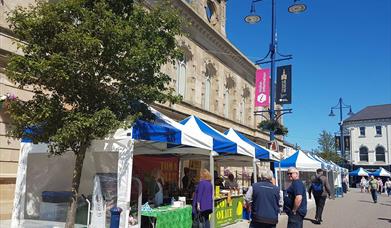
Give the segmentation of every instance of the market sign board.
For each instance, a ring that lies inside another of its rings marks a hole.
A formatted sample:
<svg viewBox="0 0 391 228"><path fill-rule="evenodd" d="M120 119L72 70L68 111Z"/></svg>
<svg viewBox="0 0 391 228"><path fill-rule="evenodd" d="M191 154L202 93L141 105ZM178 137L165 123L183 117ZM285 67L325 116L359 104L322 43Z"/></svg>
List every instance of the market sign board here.
<svg viewBox="0 0 391 228"><path fill-rule="evenodd" d="M277 87L276 94L276 103L279 104L291 104L292 100L292 94L291 96L292 86L292 69L291 65L285 65L287 66L283 66L277 67L277 82L276 89Z"/></svg>
<svg viewBox="0 0 391 228"><path fill-rule="evenodd" d="M256 78L255 99L255 107L268 107L270 102L269 103L270 97L270 69L257 69L256 72Z"/></svg>
<svg viewBox="0 0 391 228"><path fill-rule="evenodd" d="M238 197L224 198L215 200L215 227L218 228L225 226L229 224L233 224L242 219L243 209L243 195Z"/></svg>

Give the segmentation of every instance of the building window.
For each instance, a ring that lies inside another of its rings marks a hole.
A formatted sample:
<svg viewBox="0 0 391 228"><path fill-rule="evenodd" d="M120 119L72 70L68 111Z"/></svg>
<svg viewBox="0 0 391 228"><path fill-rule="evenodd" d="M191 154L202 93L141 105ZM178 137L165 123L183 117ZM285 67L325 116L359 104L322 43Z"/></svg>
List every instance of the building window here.
<svg viewBox="0 0 391 228"><path fill-rule="evenodd" d="M207 1L207 6L205 8L207 17L210 23L212 21L212 17L215 15L213 15L215 12L215 8L213 2L209 1Z"/></svg>
<svg viewBox="0 0 391 228"><path fill-rule="evenodd" d="M186 59L185 56L182 60L178 60L176 65L177 69L176 88L177 94L182 96L185 97L186 87Z"/></svg>
<svg viewBox="0 0 391 228"><path fill-rule="evenodd" d="M363 136L361 137L365 136L365 127L360 127L360 136Z"/></svg>
<svg viewBox="0 0 391 228"><path fill-rule="evenodd" d="M368 148L366 147L361 147L359 151L360 161L363 161L368 162Z"/></svg>
<svg viewBox="0 0 391 228"><path fill-rule="evenodd" d="M381 136L382 134L382 127L380 126L376 126L376 134L377 136Z"/></svg>
<svg viewBox="0 0 391 228"><path fill-rule="evenodd" d="M376 161L383 162L385 162L385 151L384 147L380 146L378 146L375 151L376 151Z"/></svg>

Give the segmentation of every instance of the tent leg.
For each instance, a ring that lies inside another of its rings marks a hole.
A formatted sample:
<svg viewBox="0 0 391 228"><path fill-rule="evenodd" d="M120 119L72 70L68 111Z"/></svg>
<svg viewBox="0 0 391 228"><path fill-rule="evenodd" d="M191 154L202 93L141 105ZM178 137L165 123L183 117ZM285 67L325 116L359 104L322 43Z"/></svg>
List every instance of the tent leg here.
<svg viewBox="0 0 391 228"><path fill-rule="evenodd" d="M120 218L120 228L128 228L128 222L129 218L131 190L132 176L133 161L134 141L132 138L127 146L127 147L122 150L118 152L118 172L117 193L118 191L117 207L120 207L123 211Z"/></svg>
<svg viewBox="0 0 391 228"><path fill-rule="evenodd" d="M210 227L216 227L214 226L215 222L215 211L214 198L215 194L214 175L214 162L213 153L214 152L210 151L210 156L209 160L210 164L210 171L212 178L211 182L212 186L212 201L213 199L212 207L212 211L210 223Z"/></svg>
<svg viewBox="0 0 391 228"><path fill-rule="evenodd" d="M11 227L19 227L19 221L24 219L25 204L26 188L26 178L27 162L29 151L31 151L33 143L21 143L21 148L20 152L19 159L17 174L15 190L15 193L13 205L12 216Z"/></svg>
<svg viewBox="0 0 391 228"><path fill-rule="evenodd" d="M257 175L258 177L256 163L256 158L254 158L253 161L253 182L256 183L257 181Z"/></svg>

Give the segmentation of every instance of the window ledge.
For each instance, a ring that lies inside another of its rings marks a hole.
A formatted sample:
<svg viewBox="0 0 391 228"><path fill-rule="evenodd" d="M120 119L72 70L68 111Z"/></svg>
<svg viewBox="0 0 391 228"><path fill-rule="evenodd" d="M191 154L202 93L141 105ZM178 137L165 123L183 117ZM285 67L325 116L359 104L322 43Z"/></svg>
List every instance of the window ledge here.
<svg viewBox="0 0 391 228"><path fill-rule="evenodd" d="M359 138L365 138L365 135L361 135L359 136L357 137Z"/></svg>
<svg viewBox="0 0 391 228"><path fill-rule="evenodd" d="M375 137L382 137L382 135L375 135Z"/></svg>

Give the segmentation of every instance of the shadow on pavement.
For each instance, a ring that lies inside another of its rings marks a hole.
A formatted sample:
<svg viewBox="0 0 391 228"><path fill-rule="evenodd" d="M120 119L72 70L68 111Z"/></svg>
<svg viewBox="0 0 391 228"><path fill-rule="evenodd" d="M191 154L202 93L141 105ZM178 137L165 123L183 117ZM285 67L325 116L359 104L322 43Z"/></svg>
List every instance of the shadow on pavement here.
<svg viewBox="0 0 391 228"><path fill-rule="evenodd" d="M361 200L358 201L360 202L373 203L373 201Z"/></svg>
<svg viewBox="0 0 391 228"><path fill-rule="evenodd" d="M381 205L390 206L391 206L391 204L380 203Z"/></svg>
<svg viewBox="0 0 391 228"><path fill-rule="evenodd" d="M384 220L389 222L390 223L391 223L391 219L385 218L378 218L378 220Z"/></svg>
<svg viewBox="0 0 391 228"><path fill-rule="evenodd" d="M316 224L317 221L315 219L305 218L303 219L311 222L315 224Z"/></svg>

